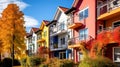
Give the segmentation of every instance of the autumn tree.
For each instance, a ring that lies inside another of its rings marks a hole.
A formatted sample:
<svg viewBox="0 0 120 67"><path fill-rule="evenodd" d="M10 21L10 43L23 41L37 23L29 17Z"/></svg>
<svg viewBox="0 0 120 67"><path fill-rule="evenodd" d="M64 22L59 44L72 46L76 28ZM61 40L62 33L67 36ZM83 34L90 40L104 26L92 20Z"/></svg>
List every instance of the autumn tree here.
<svg viewBox="0 0 120 67"><path fill-rule="evenodd" d="M6 9L3 10L1 19L0 20L1 27L0 28L1 32L0 30L0 38L2 41L2 45L3 45L2 49L5 51L12 53L12 56L14 60L14 54L17 55L22 56L20 55L24 52L25 48L25 44L24 41L25 41L24 39L25 35L24 20L23 16L24 14L20 11L18 6L15 4L9 4Z"/></svg>

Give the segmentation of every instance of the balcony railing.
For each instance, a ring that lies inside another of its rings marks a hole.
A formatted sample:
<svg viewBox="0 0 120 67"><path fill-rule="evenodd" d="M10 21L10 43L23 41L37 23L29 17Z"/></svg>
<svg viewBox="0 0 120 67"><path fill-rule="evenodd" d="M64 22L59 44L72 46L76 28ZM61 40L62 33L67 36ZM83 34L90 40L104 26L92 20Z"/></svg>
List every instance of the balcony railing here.
<svg viewBox="0 0 120 67"><path fill-rule="evenodd" d="M100 29L96 32L99 33L103 31L113 31L115 28L120 26L120 24L116 25L114 26L116 27L109 27L101 29Z"/></svg>
<svg viewBox="0 0 120 67"><path fill-rule="evenodd" d="M92 37L85 34L83 35L85 36L80 36L72 38L68 40L68 45L75 45L82 42L87 42L91 40L92 39L94 39Z"/></svg>
<svg viewBox="0 0 120 67"><path fill-rule="evenodd" d="M110 11L120 7L120 0L113 0L109 1L105 1L104 4L100 5L97 6L97 16L99 16Z"/></svg>
<svg viewBox="0 0 120 67"><path fill-rule="evenodd" d="M59 32L59 33L64 31L68 29L67 28L66 26L68 25L64 24L59 24L61 25L57 25L51 28L50 29L50 35L52 35Z"/></svg>

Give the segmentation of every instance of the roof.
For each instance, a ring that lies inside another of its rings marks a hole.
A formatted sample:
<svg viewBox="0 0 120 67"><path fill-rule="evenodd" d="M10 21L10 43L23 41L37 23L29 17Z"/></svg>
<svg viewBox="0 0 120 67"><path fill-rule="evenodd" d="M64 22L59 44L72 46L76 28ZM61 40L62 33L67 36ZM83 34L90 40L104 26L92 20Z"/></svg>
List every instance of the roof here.
<svg viewBox="0 0 120 67"><path fill-rule="evenodd" d="M47 26L51 25L53 23L58 21L56 20L52 20L51 22L46 25Z"/></svg>
<svg viewBox="0 0 120 67"><path fill-rule="evenodd" d="M51 21L44 20L43 21L45 24L46 25Z"/></svg>
<svg viewBox="0 0 120 67"><path fill-rule="evenodd" d="M35 32L39 31L39 28L32 27L33 32Z"/></svg>
<svg viewBox="0 0 120 67"><path fill-rule="evenodd" d="M57 8L59 8L64 12L65 12L69 9L68 8L60 6Z"/></svg>
<svg viewBox="0 0 120 67"><path fill-rule="evenodd" d="M32 35L30 33L26 33L26 36L27 38Z"/></svg>
<svg viewBox="0 0 120 67"><path fill-rule="evenodd" d="M74 11L75 10L77 9L74 7L72 7L66 11L65 14L68 14Z"/></svg>
<svg viewBox="0 0 120 67"><path fill-rule="evenodd" d="M80 0L74 0L74 3L73 1L72 7L76 7Z"/></svg>

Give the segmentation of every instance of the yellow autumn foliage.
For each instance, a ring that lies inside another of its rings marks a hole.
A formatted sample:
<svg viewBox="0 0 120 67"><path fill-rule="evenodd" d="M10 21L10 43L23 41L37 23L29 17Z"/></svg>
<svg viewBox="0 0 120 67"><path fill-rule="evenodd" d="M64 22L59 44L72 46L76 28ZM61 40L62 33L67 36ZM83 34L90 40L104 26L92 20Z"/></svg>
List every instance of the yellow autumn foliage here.
<svg viewBox="0 0 120 67"><path fill-rule="evenodd" d="M25 40L24 36L25 38L25 33L24 20L24 16L23 18L24 14L19 10L19 7L15 4L9 4L6 9L4 9L2 13L2 17L0 19L0 31L1 29L0 34L0 40L2 41L2 45L1 43L0 46L4 49L0 49L1 52L7 51L11 52L11 48L14 43L14 51L16 55L20 55L24 52L26 47L24 42Z"/></svg>

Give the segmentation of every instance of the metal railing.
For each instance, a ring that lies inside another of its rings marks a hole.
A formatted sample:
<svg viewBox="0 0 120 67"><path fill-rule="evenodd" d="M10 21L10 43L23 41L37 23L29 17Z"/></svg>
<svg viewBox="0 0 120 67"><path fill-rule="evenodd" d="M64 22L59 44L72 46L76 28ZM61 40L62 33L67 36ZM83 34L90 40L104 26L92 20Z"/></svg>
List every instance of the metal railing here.
<svg viewBox="0 0 120 67"><path fill-rule="evenodd" d="M103 31L113 31L115 28L120 26L120 24L119 24L114 27L109 27L101 29L100 29L96 32L99 33Z"/></svg>
<svg viewBox="0 0 120 67"><path fill-rule="evenodd" d="M120 0L112 0L110 1L106 1L101 5L97 5L97 16L101 16L99 15L103 14L107 12L111 12L110 11L120 7Z"/></svg>
<svg viewBox="0 0 120 67"><path fill-rule="evenodd" d="M67 30L67 24L63 23L64 24L60 24L55 26L51 28L50 29L50 35L58 32L63 32L61 31Z"/></svg>
<svg viewBox="0 0 120 67"><path fill-rule="evenodd" d="M85 42L87 42L93 39L92 37L85 34L83 35L85 36L80 36L72 38L68 40L68 45L74 45L78 43Z"/></svg>

